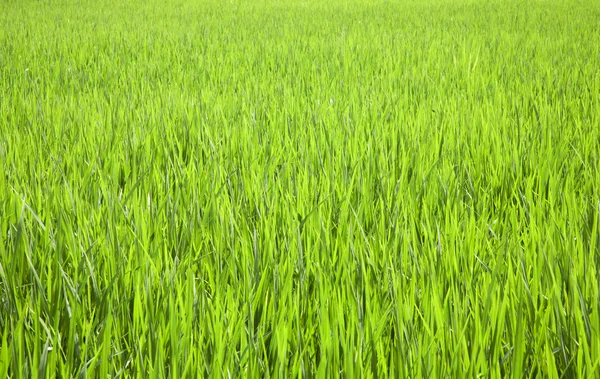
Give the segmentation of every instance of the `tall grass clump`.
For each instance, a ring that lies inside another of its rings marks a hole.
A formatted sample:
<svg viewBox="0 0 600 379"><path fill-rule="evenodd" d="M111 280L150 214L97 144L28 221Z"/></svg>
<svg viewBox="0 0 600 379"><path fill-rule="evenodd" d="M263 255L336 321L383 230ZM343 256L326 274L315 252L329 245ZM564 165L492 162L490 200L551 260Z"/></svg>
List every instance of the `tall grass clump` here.
<svg viewBox="0 0 600 379"><path fill-rule="evenodd" d="M0 0L0 377L490 377L598 377L600 364L600 2L570 0L282 1Z"/></svg>

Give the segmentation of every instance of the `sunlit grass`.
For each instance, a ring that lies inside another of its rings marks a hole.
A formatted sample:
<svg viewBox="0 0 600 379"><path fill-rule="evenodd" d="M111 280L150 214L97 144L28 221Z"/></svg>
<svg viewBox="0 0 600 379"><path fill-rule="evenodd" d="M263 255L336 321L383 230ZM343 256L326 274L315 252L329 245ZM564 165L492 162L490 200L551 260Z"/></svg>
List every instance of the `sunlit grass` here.
<svg viewBox="0 0 600 379"><path fill-rule="evenodd" d="M80 1L0 1L0 377L80 376L272 377L593 377L600 374L600 4L596 1L475 1L458 0L338 2L244 1Z"/></svg>

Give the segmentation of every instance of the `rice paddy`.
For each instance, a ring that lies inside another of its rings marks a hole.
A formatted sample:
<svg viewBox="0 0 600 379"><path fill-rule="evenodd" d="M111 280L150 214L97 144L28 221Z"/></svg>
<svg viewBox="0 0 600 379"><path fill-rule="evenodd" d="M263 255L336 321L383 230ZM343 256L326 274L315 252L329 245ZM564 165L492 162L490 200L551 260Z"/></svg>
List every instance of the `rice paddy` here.
<svg viewBox="0 0 600 379"><path fill-rule="evenodd" d="M600 2L571 0L280 1L0 0L0 377L347 377L549 377L598 377L600 369Z"/></svg>

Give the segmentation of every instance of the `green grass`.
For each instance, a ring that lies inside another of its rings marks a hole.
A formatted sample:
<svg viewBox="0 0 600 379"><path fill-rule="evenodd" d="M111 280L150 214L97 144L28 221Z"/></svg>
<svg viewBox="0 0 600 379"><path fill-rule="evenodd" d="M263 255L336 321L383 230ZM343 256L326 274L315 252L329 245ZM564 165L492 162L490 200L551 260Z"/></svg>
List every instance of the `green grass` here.
<svg viewBox="0 0 600 379"><path fill-rule="evenodd" d="M2 1L0 8L0 377L307 377L596 377L600 368L600 1L501 1L435 0L419 1L138 1Z"/></svg>

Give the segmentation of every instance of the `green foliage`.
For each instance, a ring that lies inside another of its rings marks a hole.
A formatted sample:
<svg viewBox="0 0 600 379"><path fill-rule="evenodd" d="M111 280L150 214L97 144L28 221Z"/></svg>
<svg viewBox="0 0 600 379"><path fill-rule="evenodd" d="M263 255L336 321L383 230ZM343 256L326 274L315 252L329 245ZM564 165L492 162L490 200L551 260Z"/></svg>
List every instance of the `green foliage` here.
<svg viewBox="0 0 600 379"><path fill-rule="evenodd" d="M597 1L335 1L80 1L0 1L0 377L413 377L597 377L600 372L600 6Z"/></svg>

